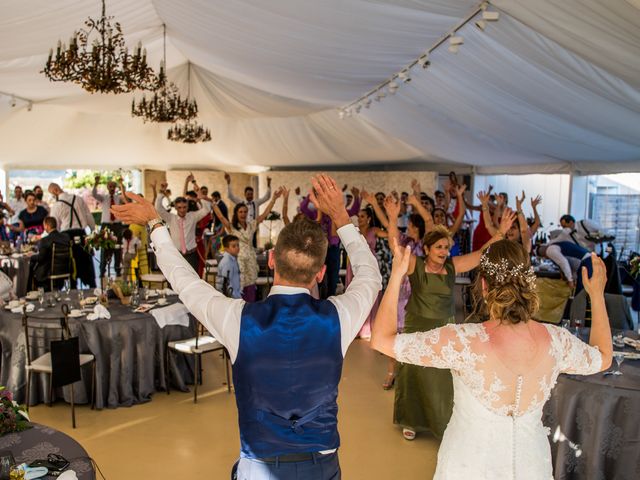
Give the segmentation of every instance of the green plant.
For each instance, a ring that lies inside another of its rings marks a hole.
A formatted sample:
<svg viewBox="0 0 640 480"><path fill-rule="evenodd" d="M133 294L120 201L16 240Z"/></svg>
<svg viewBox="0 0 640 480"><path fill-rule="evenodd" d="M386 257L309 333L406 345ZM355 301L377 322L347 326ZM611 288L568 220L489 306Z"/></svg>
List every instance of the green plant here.
<svg viewBox="0 0 640 480"><path fill-rule="evenodd" d="M98 174L101 178L101 183L106 183L110 181L117 181L121 178L123 178L126 189L131 189L131 171L127 170L118 169L105 171L99 170L68 170L64 183L65 188L74 189L92 188L95 182L95 178Z"/></svg>
<svg viewBox="0 0 640 480"><path fill-rule="evenodd" d="M122 298L123 297L128 297L132 295L133 291L133 285L131 282L122 280L117 280L112 284L112 288L118 297Z"/></svg>

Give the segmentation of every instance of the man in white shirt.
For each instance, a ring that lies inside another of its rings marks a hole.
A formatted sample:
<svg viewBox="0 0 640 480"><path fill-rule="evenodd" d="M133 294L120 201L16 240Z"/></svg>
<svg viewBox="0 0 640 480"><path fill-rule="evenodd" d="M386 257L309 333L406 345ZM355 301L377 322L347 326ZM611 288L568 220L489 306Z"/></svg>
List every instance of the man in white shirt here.
<svg viewBox="0 0 640 480"><path fill-rule="evenodd" d="M282 480L312 478L325 480L341 478L336 449L340 444L337 429L337 395L344 355L367 317L381 287L381 278L376 260L364 239L350 222L341 191L331 177L320 175L312 180L314 190L310 195L315 206L334 223L351 261L354 278L344 294L324 300L312 299L309 289L322 279L326 268L324 264L328 241L319 223L303 217L287 225L281 232L269 262L274 271L274 285L266 299L256 304L226 297L196 275L180 255L152 205L138 196L127 194L135 203L114 207L117 216L127 223L147 223L152 230L151 237L160 268L187 307L228 350L233 367L241 442L241 457L237 465L237 478L252 480L275 478Z"/></svg>
<svg viewBox="0 0 640 480"><path fill-rule="evenodd" d="M14 197L10 199L8 204L10 208L9 212L11 216L9 222L9 227L11 231L11 239L17 239L20 235L20 230L19 228L20 224L19 213L27 207L26 200L23 194L23 190L21 186L17 185L14 189Z"/></svg>
<svg viewBox="0 0 640 480"><path fill-rule="evenodd" d="M79 196L64 192L58 184L52 182L48 188L49 193L57 200L51 207L50 216L56 219L59 231L66 233L72 240L72 251L76 267L76 279L78 278L91 289L96 287L93 256L84 249L84 242L87 227L92 231L95 227L95 221L84 200Z"/></svg>
<svg viewBox="0 0 640 480"><path fill-rule="evenodd" d="M557 243L566 241L574 243L583 247L591 252L595 251L596 245L592 240L587 239L587 237L594 237L602 234L603 229L599 224L592 220L584 219L576 223L575 218L567 214L560 217L560 224L563 228L557 231L551 232L552 240L548 243Z"/></svg>
<svg viewBox="0 0 640 480"><path fill-rule="evenodd" d="M188 200L184 197L177 197L174 202L174 206L176 210L176 214L168 213L163 206L163 201L167 184L162 182L159 193L156 198L155 206L159 217L167 224L174 245L195 271L197 270L198 262L198 256L196 248L196 229L198 222L206 216L211 210L211 199L201 196L197 197L200 201L200 206L199 210L188 212L189 207ZM155 192L155 183L152 186Z"/></svg>
<svg viewBox="0 0 640 480"><path fill-rule="evenodd" d="M231 178L229 174L225 173L225 177L228 187L228 198L233 202L237 204L241 203L246 205L248 209L248 214L247 221L254 221L259 215L258 207L269 200L271 197L271 178L267 176L267 190L264 195L256 200L254 200L254 189L250 186L246 186L244 190L244 200L233 194L231 187Z"/></svg>
<svg viewBox="0 0 640 480"><path fill-rule="evenodd" d="M101 178L100 175L96 175L92 195L101 205L102 214L101 219L101 228L108 228L117 237L116 248L102 251L100 261L100 276L104 278L110 259L114 258L114 268L116 276L120 276L121 270L122 253L120 245L124 228L123 224L117 221L115 217L110 211L111 207L124 203L121 195L116 193L117 184L114 180L107 183L107 194L99 194L98 187Z"/></svg>

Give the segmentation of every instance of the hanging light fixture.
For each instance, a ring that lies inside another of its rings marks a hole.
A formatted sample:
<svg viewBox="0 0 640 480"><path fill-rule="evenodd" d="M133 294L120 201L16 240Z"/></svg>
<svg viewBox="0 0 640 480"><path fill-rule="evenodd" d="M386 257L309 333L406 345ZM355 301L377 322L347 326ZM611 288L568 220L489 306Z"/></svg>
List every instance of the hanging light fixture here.
<svg viewBox="0 0 640 480"><path fill-rule="evenodd" d="M160 65L160 72L158 76L158 88L154 93L152 98L148 100L145 95L136 105L136 99L132 100L131 112L134 117L142 117L145 122L168 122L172 123L181 120L189 120L194 119L197 115L198 110L196 100L181 99L177 86L172 82L168 82L166 74L166 27L163 23L163 59Z"/></svg>
<svg viewBox="0 0 640 480"><path fill-rule="evenodd" d="M186 143L193 143L208 142L212 139L210 130L206 128L202 125L195 122L193 118L186 121L178 122L173 125L167 132L167 139L172 141ZM190 95L190 84L191 64L189 61L188 65L187 100L188 102Z"/></svg>
<svg viewBox="0 0 640 480"><path fill-rule="evenodd" d="M74 82L90 93L126 93L137 89L154 90L158 85L158 79L146 61L146 51L139 42L132 55L128 52L119 22L111 23L112 17L106 17L105 0L102 0L102 13L100 19L96 21L90 17L85 21L86 30L82 28L74 33L70 39L68 47L59 40L54 58L52 48L45 66L41 72L51 81Z"/></svg>
<svg viewBox="0 0 640 480"><path fill-rule="evenodd" d="M187 122L175 124L168 131L167 138L172 141L187 143L198 143L211 141L212 137L209 129L207 129L202 125L192 121L187 121Z"/></svg>

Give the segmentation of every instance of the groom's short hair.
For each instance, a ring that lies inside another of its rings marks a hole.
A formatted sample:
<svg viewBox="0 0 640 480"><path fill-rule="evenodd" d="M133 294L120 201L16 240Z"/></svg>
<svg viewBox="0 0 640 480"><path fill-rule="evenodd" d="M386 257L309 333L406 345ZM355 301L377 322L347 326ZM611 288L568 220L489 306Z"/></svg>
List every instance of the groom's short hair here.
<svg viewBox="0 0 640 480"><path fill-rule="evenodd" d="M278 237L274 252L275 267L280 276L290 282L305 285L309 284L324 265L327 251L328 240L319 223L313 221L305 216L300 216L283 228Z"/></svg>

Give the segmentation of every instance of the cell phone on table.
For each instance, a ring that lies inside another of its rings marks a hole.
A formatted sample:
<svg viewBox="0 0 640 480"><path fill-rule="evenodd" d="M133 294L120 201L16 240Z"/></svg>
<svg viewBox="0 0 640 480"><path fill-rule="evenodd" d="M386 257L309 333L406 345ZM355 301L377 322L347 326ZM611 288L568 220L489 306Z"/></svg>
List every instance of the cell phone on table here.
<svg viewBox="0 0 640 480"><path fill-rule="evenodd" d="M57 476L61 474L64 470L68 468L70 464L69 461L60 455L56 454L49 454L46 460L40 459L35 460L28 465L31 467L44 467L48 469L48 474L52 476Z"/></svg>

